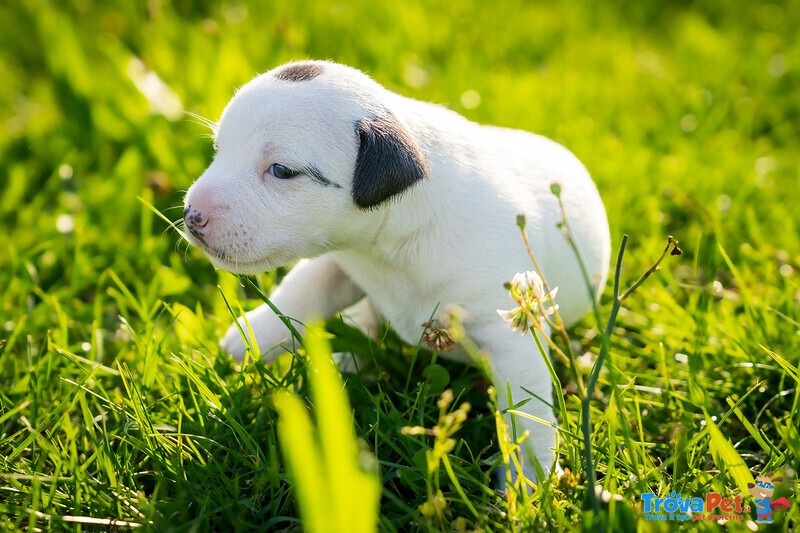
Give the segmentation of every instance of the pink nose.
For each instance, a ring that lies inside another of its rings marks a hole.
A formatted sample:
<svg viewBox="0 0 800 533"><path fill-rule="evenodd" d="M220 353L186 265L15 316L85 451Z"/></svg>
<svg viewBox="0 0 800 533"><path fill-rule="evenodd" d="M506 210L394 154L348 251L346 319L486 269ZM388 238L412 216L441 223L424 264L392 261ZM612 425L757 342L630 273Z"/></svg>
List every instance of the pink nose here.
<svg viewBox="0 0 800 533"><path fill-rule="evenodd" d="M184 221L189 229L194 232L202 232L202 228L206 227L209 221L209 218L196 209L193 209L191 204L184 209Z"/></svg>

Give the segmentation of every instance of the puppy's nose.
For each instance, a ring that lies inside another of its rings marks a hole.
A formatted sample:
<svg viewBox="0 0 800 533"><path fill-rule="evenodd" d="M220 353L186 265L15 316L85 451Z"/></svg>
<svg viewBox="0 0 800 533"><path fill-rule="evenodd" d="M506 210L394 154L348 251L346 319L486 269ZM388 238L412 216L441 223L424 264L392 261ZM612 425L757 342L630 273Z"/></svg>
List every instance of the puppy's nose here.
<svg viewBox="0 0 800 533"><path fill-rule="evenodd" d="M184 220L188 228L196 231L207 226L209 218L196 209L193 209L191 204L184 209Z"/></svg>

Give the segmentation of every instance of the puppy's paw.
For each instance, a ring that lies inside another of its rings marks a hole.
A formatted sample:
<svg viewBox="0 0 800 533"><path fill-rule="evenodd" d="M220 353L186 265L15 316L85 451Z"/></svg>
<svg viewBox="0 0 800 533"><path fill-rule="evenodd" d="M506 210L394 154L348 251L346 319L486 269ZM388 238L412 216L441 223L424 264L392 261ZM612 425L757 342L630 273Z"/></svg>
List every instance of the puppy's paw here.
<svg viewBox="0 0 800 533"><path fill-rule="evenodd" d="M521 472L513 462L510 466L510 483L515 486L521 477L525 478L522 484L523 487L530 487L531 484L536 484L538 479L534 469L531 465L523 464ZM494 487L497 492L504 492L509 481L508 476L508 471L505 466L499 466L492 473Z"/></svg>
<svg viewBox="0 0 800 533"><path fill-rule="evenodd" d="M523 486L528 486L535 485L542 481L537 474L537 469L532 465L525 462L521 465L522 469L521 471L517 468L515 463L510 463L510 476L512 484L516 484L520 477L524 478ZM495 490L499 492L505 491L508 480L507 472L505 466L499 466L492 472L492 476ZM559 480L564 472L560 465L556 463L554 470L546 469L542 472L545 478L551 477L554 472Z"/></svg>
<svg viewBox="0 0 800 533"><path fill-rule="evenodd" d="M236 323L233 323L228 329L223 337L220 341L220 345L226 352L230 354L232 358L238 362L243 361L247 350L244 340ZM247 327L242 318L239 318L237 321L246 335L248 336Z"/></svg>
<svg viewBox="0 0 800 533"><path fill-rule="evenodd" d="M254 348L256 344L260 352L253 355L266 363L270 362L285 350L280 345L291 338L291 334L282 321L267 308L263 306L247 313L245 317L239 317L236 322L230 326L222 339L220 343L223 349L229 353L236 361L240 362L244 360L247 350L242 331ZM248 328L248 321L256 340L250 334Z"/></svg>

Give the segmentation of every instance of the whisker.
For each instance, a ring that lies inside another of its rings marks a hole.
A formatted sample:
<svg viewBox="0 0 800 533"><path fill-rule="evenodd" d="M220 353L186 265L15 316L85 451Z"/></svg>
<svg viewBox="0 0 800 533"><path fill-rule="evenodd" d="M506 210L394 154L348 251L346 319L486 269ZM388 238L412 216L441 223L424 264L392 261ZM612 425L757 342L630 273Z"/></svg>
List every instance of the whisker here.
<svg viewBox="0 0 800 533"><path fill-rule="evenodd" d="M195 120L193 122L206 127L214 133L217 131L218 123L211 120L196 113L189 111L185 111L185 114Z"/></svg>
<svg viewBox="0 0 800 533"><path fill-rule="evenodd" d="M177 220L169 223L167 227L163 231L162 235L167 233L171 229L176 230L185 240L185 223L182 218Z"/></svg>
<svg viewBox="0 0 800 533"><path fill-rule="evenodd" d="M178 225L167 217L159 210L148 201L141 197L137 197L137 199L149 208L156 215L167 223L169 227L171 227L180 235L185 239L187 238L185 234Z"/></svg>

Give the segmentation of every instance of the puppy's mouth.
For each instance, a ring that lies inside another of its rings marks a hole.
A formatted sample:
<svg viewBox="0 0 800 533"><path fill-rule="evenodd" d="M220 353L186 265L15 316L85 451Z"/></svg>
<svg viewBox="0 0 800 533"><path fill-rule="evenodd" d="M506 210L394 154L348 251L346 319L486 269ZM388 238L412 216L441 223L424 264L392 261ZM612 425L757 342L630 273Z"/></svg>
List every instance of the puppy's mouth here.
<svg viewBox="0 0 800 533"><path fill-rule="evenodd" d="M236 274L257 274L271 269L278 265L272 259L273 256L281 255L280 253L254 259L242 259L231 255L223 250L218 249L208 243L199 232L189 230L190 235L187 235L187 241L201 249L215 267Z"/></svg>
<svg viewBox="0 0 800 533"><path fill-rule="evenodd" d="M190 243L200 248L208 255L214 258L225 260L229 260L228 254L222 251L216 249L208 243L207 243L202 234L202 233L191 228L187 228L189 233L186 237Z"/></svg>

